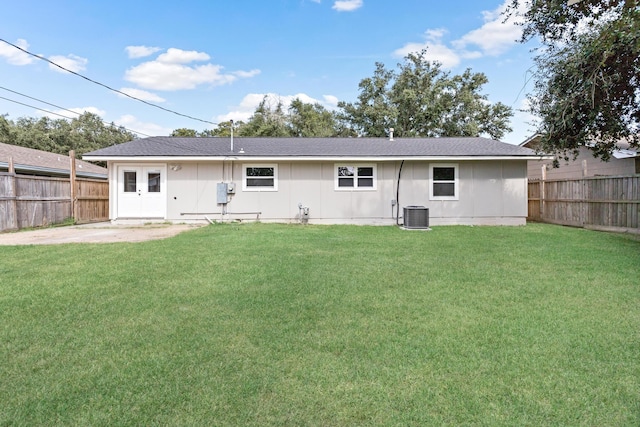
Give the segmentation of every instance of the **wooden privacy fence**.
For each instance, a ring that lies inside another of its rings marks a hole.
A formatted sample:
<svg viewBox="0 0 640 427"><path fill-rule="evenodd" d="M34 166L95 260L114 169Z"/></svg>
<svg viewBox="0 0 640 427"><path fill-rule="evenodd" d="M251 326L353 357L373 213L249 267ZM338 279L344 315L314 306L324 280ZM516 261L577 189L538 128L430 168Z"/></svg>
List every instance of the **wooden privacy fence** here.
<svg viewBox="0 0 640 427"><path fill-rule="evenodd" d="M528 185L528 219L536 221L604 230L623 231L640 233L640 175L629 175L625 176L609 176L564 180L551 180L531 181Z"/></svg>
<svg viewBox="0 0 640 427"><path fill-rule="evenodd" d="M108 182L103 180L76 178L74 173L68 178L61 178L21 175L14 174L10 163L9 173L0 173L0 232L63 223L71 219L76 223L82 223L108 221L109 197Z"/></svg>

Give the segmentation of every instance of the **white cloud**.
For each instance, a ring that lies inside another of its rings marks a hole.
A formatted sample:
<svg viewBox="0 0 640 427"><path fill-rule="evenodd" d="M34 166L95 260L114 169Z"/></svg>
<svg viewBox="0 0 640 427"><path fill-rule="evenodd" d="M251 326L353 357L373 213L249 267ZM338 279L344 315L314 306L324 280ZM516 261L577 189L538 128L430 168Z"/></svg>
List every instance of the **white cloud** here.
<svg viewBox="0 0 640 427"><path fill-rule="evenodd" d="M158 62L173 64L184 64L196 61L206 61L210 59L209 55L203 52L191 51L185 51L180 49L174 48L169 48L166 53L159 55L157 59Z"/></svg>
<svg viewBox="0 0 640 427"><path fill-rule="evenodd" d="M127 53L129 58L139 58L149 56L161 50L162 49L158 47L138 46L127 46L125 49Z"/></svg>
<svg viewBox="0 0 640 427"><path fill-rule="evenodd" d="M144 90L133 88L121 88L120 91L131 96L141 99L145 101L154 102L165 102L165 99L153 93ZM126 98L124 95L119 94L118 96L121 97Z"/></svg>
<svg viewBox="0 0 640 427"><path fill-rule="evenodd" d="M160 55L154 60L142 63L126 71L125 76L126 80L146 89L172 91L188 89L193 89L199 85L206 84L217 86L231 83L240 78L248 78L259 74L261 70L241 71L236 71L229 73L223 73L223 66L211 64L195 65L189 65L190 62L201 61L207 61L210 57L206 53L194 51L185 51L180 49L170 48L167 52Z"/></svg>
<svg viewBox="0 0 640 427"><path fill-rule="evenodd" d="M479 28L469 32L459 39L453 42L457 49L464 49L471 44L479 47L484 55L493 56L498 56L505 52L515 44L522 34L522 28L518 23L522 19L512 16L505 21L502 14L510 1L507 1L494 11L483 11L484 24Z"/></svg>
<svg viewBox="0 0 640 427"><path fill-rule="evenodd" d="M307 104L314 104L318 103L328 109L333 109L337 104L338 98L331 95L323 95L324 101L316 99L304 93L300 93L293 95L280 95L273 93L260 94L258 93L253 93L245 96L241 101L239 105L232 107L230 112L226 114L217 116L214 121L221 122L232 120L237 121L247 121L253 114L266 95L267 99L267 105L276 106L278 102L282 103L285 113L293 100L298 99Z"/></svg>
<svg viewBox="0 0 640 427"><path fill-rule="evenodd" d="M250 78L260 74L261 71L257 69L253 69L255 70L245 71L237 71L230 73L237 77L242 78Z"/></svg>
<svg viewBox="0 0 640 427"><path fill-rule="evenodd" d="M139 135L142 137L146 135L157 136L167 136L174 130L154 123L144 122L141 121L132 115L124 115L114 121L115 124L126 128L133 132L139 132L145 135Z"/></svg>
<svg viewBox="0 0 640 427"><path fill-rule="evenodd" d="M339 12L347 11L347 12L356 10L363 6L363 0L336 0L331 8Z"/></svg>
<svg viewBox="0 0 640 427"><path fill-rule="evenodd" d="M339 101L340 100L336 97L332 95L323 95L324 100L327 105L336 107Z"/></svg>
<svg viewBox="0 0 640 427"><path fill-rule="evenodd" d="M426 40L422 43L408 43L401 48L394 51L394 55L398 57L403 57L411 53L419 52L427 48L426 58L431 61L436 61L441 63L444 68L452 68L456 66L460 63L461 59L460 53L446 46L442 41L443 36L447 33L445 29L432 29L426 31L424 36Z"/></svg>
<svg viewBox="0 0 640 427"><path fill-rule="evenodd" d="M76 72L84 71L88 62L87 58L83 58L72 54L65 56L55 55L48 58L51 61L71 71ZM54 64L49 64L49 69L59 72L66 72L60 68L53 65Z"/></svg>
<svg viewBox="0 0 640 427"><path fill-rule="evenodd" d="M481 27L468 32L458 39L448 43L443 40L448 31L441 29L429 29L425 33L423 42L410 42L393 52L395 56L403 57L410 53L415 53L427 48L427 58L433 61L441 62L444 68L452 68L456 66L464 59L472 59L487 56L499 56L516 44L522 32L522 27L517 25L520 18L512 17L505 21L502 13L512 0L505 0L503 4L493 11L482 11L484 23ZM469 47L477 47L472 49Z"/></svg>
<svg viewBox="0 0 640 427"><path fill-rule="evenodd" d="M9 64L16 65L27 65L32 63L37 59L30 55L29 55L14 47L4 43L0 43L0 57L6 59ZM18 39L14 44L19 47L28 51L29 45L26 40L22 39Z"/></svg>

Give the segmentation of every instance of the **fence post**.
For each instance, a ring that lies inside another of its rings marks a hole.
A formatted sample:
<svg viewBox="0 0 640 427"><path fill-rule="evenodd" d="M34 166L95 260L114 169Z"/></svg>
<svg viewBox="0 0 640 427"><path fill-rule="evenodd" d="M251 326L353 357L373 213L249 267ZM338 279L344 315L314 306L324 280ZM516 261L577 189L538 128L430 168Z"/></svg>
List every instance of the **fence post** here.
<svg viewBox="0 0 640 427"><path fill-rule="evenodd" d="M545 183L547 176L547 172L546 165L541 165L541 172L540 195L540 220L543 221L545 216L545 205L546 191L546 187Z"/></svg>
<svg viewBox="0 0 640 427"><path fill-rule="evenodd" d="M75 153L74 149L69 151L70 165L70 187L71 209L71 213L74 223L78 221L77 214L76 186L76 164Z"/></svg>
<svg viewBox="0 0 640 427"><path fill-rule="evenodd" d="M9 205L9 217L12 218L11 222L8 226L8 229L14 230L18 230L18 215L17 190L15 168L13 158L12 156L9 156L8 161L8 170L10 182L9 187L10 194L9 195L11 201Z"/></svg>

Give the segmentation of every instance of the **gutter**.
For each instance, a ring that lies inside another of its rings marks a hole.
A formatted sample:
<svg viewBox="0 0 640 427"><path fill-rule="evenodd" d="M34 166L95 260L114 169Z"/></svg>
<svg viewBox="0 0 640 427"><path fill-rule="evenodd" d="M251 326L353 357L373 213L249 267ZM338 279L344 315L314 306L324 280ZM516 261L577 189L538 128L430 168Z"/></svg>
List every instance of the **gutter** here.
<svg viewBox="0 0 640 427"><path fill-rule="evenodd" d="M376 161L380 162L391 161L462 161L485 160L552 160L554 156L544 155L502 156L497 155L487 156L474 156L470 155L464 156L348 156L343 156L83 156L83 160L94 161L121 161L138 162L142 161L153 162L205 161L242 161L246 162L303 161L322 161L341 162L348 161L369 162Z"/></svg>

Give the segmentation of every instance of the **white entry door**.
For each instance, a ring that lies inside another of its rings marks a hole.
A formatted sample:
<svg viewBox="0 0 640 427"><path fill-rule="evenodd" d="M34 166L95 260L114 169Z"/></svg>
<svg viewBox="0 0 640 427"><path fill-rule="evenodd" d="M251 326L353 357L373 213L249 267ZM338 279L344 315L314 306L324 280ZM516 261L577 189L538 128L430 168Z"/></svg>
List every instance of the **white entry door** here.
<svg viewBox="0 0 640 427"><path fill-rule="evenodd" d="M166 214L166 181L165 183L166 169L162 166L146 166L142 167L128 166L118 166L118 218L159 218L164 219Z"/></svg>

